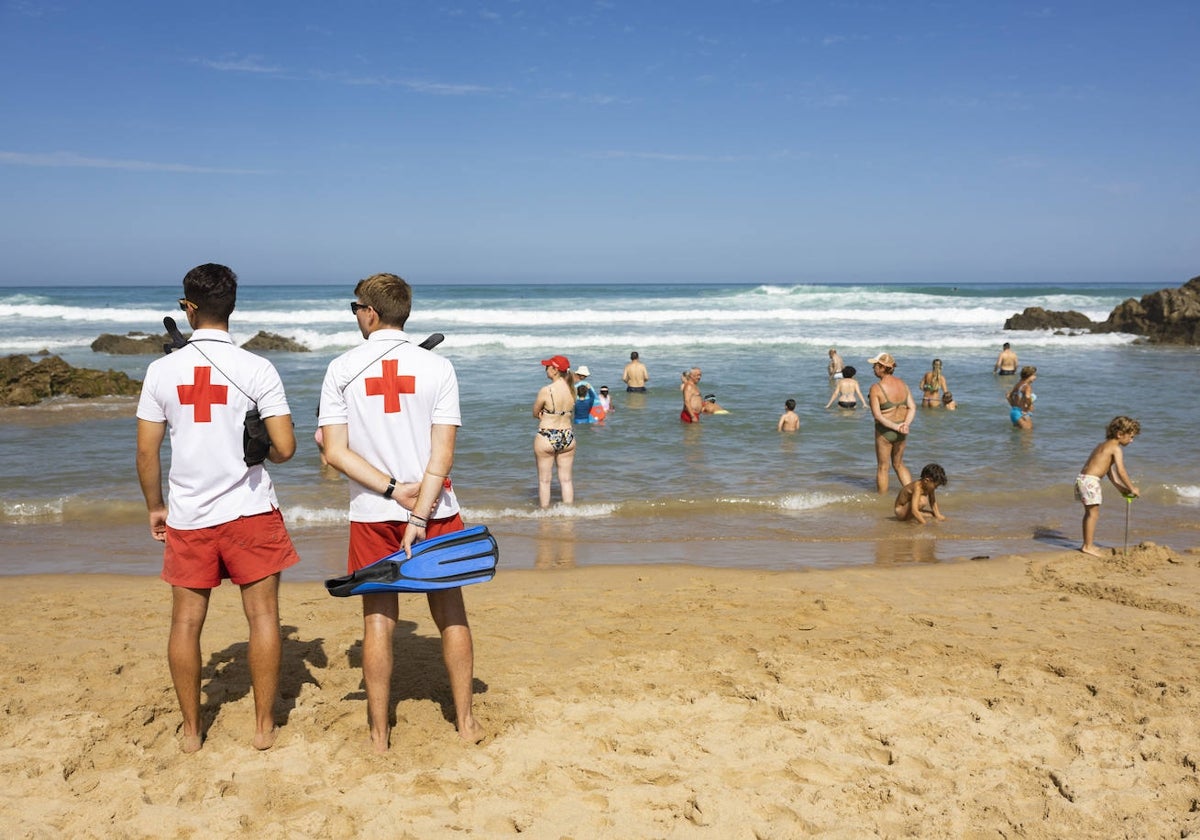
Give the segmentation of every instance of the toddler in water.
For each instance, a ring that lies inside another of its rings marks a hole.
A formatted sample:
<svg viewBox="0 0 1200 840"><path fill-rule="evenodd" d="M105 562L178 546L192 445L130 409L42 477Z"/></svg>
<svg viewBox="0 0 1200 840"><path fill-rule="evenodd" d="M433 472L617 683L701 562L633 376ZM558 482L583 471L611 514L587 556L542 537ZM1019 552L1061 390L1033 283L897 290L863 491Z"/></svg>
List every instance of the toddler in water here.
<svg viewBox="0 0 1200 840"><path fill-rule="evenodd" d="M785 402L785 411L779 419L777 426L777 431L798 431L800 427L800 420L794 411L796 404L796 400L788 398Z"/></svg>
<svg viewBox="0 0 1200 840"><path fill-rule="evenodd" d="M1106 427L1106 440L1095 447L1075 482L1074 490L1075 496L1084 506L1081 551L1094 556L1103 556L1103 552L1094 544L1095 531L1102 499L1101 478L1107 474L1114 486L1126 497L1138 497L1138 488L1133 485L1124 467L1123 450L1140 432L1140 425L1138 421L1123 415L1114 418Z"/></svg>
<svg viewBox="0 0 1200 840"><path fill-rule="evenodd" d="M919 479L903 487L896 499L894 509L897 519L904 521L912 519L922 524L928 524L924 514L928 513L941 522L947 519L941 513L936 500L935 492L938 487L945 486L948 482L944 469L935 462L922 467Z"/></svg>

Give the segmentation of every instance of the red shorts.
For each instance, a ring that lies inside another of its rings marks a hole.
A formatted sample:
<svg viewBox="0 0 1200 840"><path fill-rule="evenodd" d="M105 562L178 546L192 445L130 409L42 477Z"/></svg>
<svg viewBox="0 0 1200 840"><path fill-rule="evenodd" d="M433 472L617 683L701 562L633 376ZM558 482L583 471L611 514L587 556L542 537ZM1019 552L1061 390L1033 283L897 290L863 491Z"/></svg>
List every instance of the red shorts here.
<svg viewBox="0 0 1200 840"><path fill-rule="evenodd" d="M167 528L162 577L170 585L198 589L209 589L219 586L222 579L227 578L240 585L256 582L297 563L300 559L288 534L280 510L276 509L266 513L245 517L211 527L189 530Z"/></svg>
<svg viewBox="0 0 1200 840"><path fill-rule="evenodd" d="M352 573L381 559L399 550L407 523L400 521L370 522L352 522L350 524L350 535L348 559L348 572ZM460 515L456 513L451 517L429 520L425 537L430 538L466 529Z"/></svg>
<svg viewBox="0 0 1200 840"><path fill-rule="evenodd" d="M688 423L692 423L696 422L687 408L681 410L680 418L681 422Z"/></svg>

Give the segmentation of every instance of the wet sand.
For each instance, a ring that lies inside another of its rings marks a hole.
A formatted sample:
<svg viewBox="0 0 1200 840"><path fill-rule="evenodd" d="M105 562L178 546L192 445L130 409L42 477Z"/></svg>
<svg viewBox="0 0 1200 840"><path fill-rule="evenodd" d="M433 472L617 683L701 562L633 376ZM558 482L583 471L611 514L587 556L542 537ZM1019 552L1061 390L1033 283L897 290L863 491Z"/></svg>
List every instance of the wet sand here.
<svg viewBox="0 0 1200 840"><path fill-rule="evenodd" d="M1100 558L1056 550L975 561L786 572L650 565L502 571L495 581L465 590L476 636L476 715L491 733L479 747L462 746L456 738L437 636L419 595L402 601L394 691L396 723L390 755L376 757L367 746L358 601L328 597L318 582L285 582L280 596L285 638L276 746L255 752L243 617L235 588L216 590L203 641L205 746L192 756L178 750L179 715L164 659L170 595L153 577L65 575L6 577L0 595L0 646L7 676L0 727L0 819L7 837L253 836L258 837L762 837L1177 837L1200 831L1200 643L1200 552L1144 544Z"/></svg>

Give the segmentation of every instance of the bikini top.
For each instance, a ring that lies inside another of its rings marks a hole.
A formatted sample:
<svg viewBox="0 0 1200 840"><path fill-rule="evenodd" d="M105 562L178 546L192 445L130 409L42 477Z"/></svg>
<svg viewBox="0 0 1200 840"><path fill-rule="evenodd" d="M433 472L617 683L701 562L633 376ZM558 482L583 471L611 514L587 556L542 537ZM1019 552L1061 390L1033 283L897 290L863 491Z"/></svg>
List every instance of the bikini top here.
<svg viewBox="0 0 1200 840"><path fill-rule="evenodd" d="M906 389L905 398L900 401L894 401L880 402L879 407L882 412L906 404L910 392ZM886 395L881 386L880 388L881 394Z"/></svg>
<svg viewBox="0 0 1200 840"><path fill-rule="evenodd" d="M551 407L548 409L544 408L541 413L545 416L547 414L565 416L573 413L574 409L573 404L571 409L562 411L555 410L556 408L553 391L553 384L551 384L549 391L549 396Z"/></svg>

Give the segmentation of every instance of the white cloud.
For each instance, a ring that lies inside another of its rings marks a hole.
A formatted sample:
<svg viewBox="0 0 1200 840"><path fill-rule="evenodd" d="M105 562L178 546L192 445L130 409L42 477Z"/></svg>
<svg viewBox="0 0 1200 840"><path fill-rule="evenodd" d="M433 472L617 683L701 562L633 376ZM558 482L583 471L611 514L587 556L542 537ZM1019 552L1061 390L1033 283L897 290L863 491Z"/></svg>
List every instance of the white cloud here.
<svg viewBox="0 0 1200 840"><path fill-rule="evenodd" d="M692 163L728 163L749 160L747 156L694 154L690 153L671 153L613 150L606 150L589 154L589 157L604 159L630 159Z"/></svg>
<svg viewBox="0 0 1200 840"><path fill-rule="evenodd" d="M199 166L188 164L89 157L71 152L29 153L0 150L0 164L23 166L61 168L89 168L147 172L169 172L193 174L236 174L257 175L270 174L264 170L260 170Z"/></svg>
<svg viewBox="0 0 1200 840"><path fill-rule="evenodd" d="M265 74L269 75L282 73L281 67L264 63L260 57L252 55L238 58L227 58L218 60L202 59L197 61L204 66L221 71Z"/></svg>

